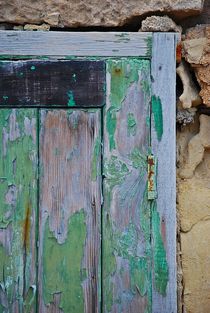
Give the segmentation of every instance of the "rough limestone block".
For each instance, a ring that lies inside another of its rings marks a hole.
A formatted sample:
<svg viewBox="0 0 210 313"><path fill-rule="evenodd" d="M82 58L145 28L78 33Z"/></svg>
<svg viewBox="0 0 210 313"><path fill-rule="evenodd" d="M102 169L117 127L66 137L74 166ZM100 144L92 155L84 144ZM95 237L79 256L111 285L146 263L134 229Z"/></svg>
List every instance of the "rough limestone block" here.
<svg viewBox="0 0 210 313"><path fill-rule="evenodd" d="M188 154L185 165L184 165L183 169L179 172L179 176L182 178L191 178L193 175L196 168L201 162L203 160L204 154L205 149L209 149L210 147L210 116L205 115L201 114L199 119L200 121L200 130L198 134L193 137L190 141L188 145Z"/></svg>
<svg viewBox="0 0 210 313"><path fill-rule="evenodd" d="M193 107L194 108L184 109L177 108L176 121L179 124L183 126L186 126L187 124L194 123L195 117L197 110L197 109Z"/></svg>
<svg viewBox="0 0 210 313"><path fill-rule="evenodd" d="M191 108L192 106L196 106L202 103L197 87L193 81L191 74L187 65L186 62L182 61L177 68L176 71L180 78L182 82L183 86L183 92L179 98L182 108L187 109Z"/></svg>
<svg viewBox="0 0 210 313"><path fill-rule="evenodd" d="M48 31L50 30L50 26L49 25L44 23L45 24L39 25L28 24L24 25L24 30L31 31L38 31L36 30L43 31Z"/></svg>
<svg viewBox="0 0 210 313"><path fill-rule="evenodd" d="M188 232L193 228L196 223L203 221L210 218L210 187L208 182L204 179L199 178L194 176L190 179L182 180L179 182L178 195L179 208L180 226L182 232Z"/></svg>
<svg viewBox="0 0 210 313"><path fill-rule="evenodd" d="M138 31L147 32L155 32L153 31L160 32L168 32L172 31L181 33L182 31L182 27L177 25L172 19L167 16L151 16L142 21L142 25L140 30Z"/></svg>
<svg viewBox="0 0 210 313"><path fill-rule="evenodd" d="M192 313L210 313L210 270L209 272L210 264L209 252L210 248L210 150L205 149L201 163L194 169L192 178L182 179L178 175L177 179L178 187L178 213L180 224L180 236L182 273L183 291L183 295L180 301L184 308L180 308L179 312ZM199 132L199 126L196 115L194 123L186 126L182 131L178 131L177 137L178 159L178 165L182 170L185 165L185 159L188 144L198 135L204 138L209 137L209 130L208 126L209 117L201 116L201 128ZM207 127L202 122L202 118L206 119ZM206 140L204 139L204 145L206 145ZM193 152L196 152L196 146Z"/></svg>
<svg viewBox="0 0 210 313"><path fill-rule="evenodd" d="M190 63L194 70L199 84L201 88L200 96L202 97L203 102L206 106L210 107L210 25L202 25L194 27L188 30L186 37L183 43L183 53L187 62Z"/></svg>
<svg viewBox="0 0 210 313"><path fill-rule="evenodd" d="M103 1L89 0L84 1L82 0L35 0L37 1L31 0L0 0L0 22L9 22L19 24L23 24L27 23L32 24L39 24L46 23L52 26L68 27L89 26L119 26L128 22L133 17L140 16L154 12L169 13L175 17L184 17L199 14L202 10L204 0L150 0L131 0L127 1L117 0L107 0Z"/></svg>
<svg viewBox="0 0 210 313"><path fill-rule="evenodd" d="M210 220L206 220L198 223L194 226L190 232L185 233L181 233L182 261L183 274L184 292L184 312L189 313L210 313L210 295L210 259L209 255L210 247Z"/></svg>

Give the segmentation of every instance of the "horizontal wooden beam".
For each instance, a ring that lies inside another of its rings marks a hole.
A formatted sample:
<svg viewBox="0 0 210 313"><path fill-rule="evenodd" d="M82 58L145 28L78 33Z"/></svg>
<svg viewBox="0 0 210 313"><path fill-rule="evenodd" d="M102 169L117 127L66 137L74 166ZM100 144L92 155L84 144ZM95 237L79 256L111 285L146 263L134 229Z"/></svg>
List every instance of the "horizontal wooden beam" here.
<svg viewBox="0 0 210 313"><path fill-rule="evenodd" d="M25 106L50 107L54 106L63 107L71 106L80 107L102 107L105 103L105 79L106 75L105 68L105 61L73 60L29 60L27 61L3 61L0 67L0 106L14 107L19 106Z"/></svg>
<svg viewBox="0 0 210 313"><path fill-rule="evenodd" d="M39 31L0 31L0 56L4 55L9 57L25 55L26 56L89 56L93 57L96 56L108 57L123 56L137 56L150 58L151 56L152 33L130 32L63 32L53 31L49 32Z"/></svg>

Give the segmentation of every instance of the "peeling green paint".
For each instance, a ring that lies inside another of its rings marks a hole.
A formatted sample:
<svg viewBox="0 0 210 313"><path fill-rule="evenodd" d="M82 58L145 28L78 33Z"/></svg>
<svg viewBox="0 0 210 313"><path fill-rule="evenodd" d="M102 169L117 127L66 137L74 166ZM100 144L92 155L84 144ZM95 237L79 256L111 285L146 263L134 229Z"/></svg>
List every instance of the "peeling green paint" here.
<svg viewBox="0 0 210 313"><path fill-rule="evenodd" d="M36 293L36 285L31 285L33 286L30 286L25 299L24 300L24 313L29 313L31 312L35 301Z"/></svg>
<svg viewBox="0 0 210 313"><path fill-rule="evenodd" d="M103 235L106 239L103 243L103 256L105 260L109 260L109 262L104 261L103 270L103 287L105 312L111 312L113 305L117 303L120 305L120 299L116 298L113 293L113 285L112 278L116 273L117 268L116 259L117 257L121 257L127 261L129 266L130 284L130 296L131 298L138 294L147 299L147 306L144 313L151 313L151 292L151 264L150 223L150 204L147 198L147 188L146 186L142 201L139 206L139 224L143 233L145 244L143 256L139 252L139 237L136 225L131 221L126 228L122 232L116 231L116 227L111 221L108 213L111 202L111 198L113 193L113 189L116 185L120 185L125 181L125 177L130 174L129 170L126 164L120 160L115 156L111 156L109 161L105 160L104 171L106 180L105 183L105 200L104 207L107 207L104 219L105 226L103 230ZM138 148L134 148L130 156L134 168L139 169L140 173L139 179L141 184L143 174L146 173L147 166L146 157ZM136 188L134 192L138 192ZM120 271L124 271L123 267Z"/></svg>
<svg viewBox="0 0 210 313"><path fill-rule="evenodd" d="M110 95L110 106L107 111L106 116L106 127L109 137L109 145L110 151L116 148L116 143L114 138L117 125L117 113L121 108L123 102L127 94L128 88L134 83L139 81L139 71L144 72L148 72L149 64L148 60L143 60L131 58L122 58L119 60L114 60L110 59L106 61L108 72L111 78Z"/></svg>
<svg viewBox="0 0 210 313"><path fill-rule="evenodd" d="M68 101L67 105L70 107L72 107L76 105L74 98L73 92L71 91L70 91L67 93L68 97Z"/></svg>
<svg viewBox="0 0 210 313"><path fill-rule="evenodd" d="M106 227L104 228L103 237L107 239L103 241L103 247L102 245L103 252L102 254L108 262L103 262L103 291L104 295L102 296L107 300L104 304L106 308L106 312L110 312L113 304L113 284L110 280L110 276L111 276L115 273L116 269L116 261L114 253L115 249L115 239L113 236L113 231L111 223L109 217L108 213L106 217Z"/></svg>
<svg viewBox="0 0 210 313"><path fill-rule="evenodd" d="M116 260L114 252L116 251L117 243L116 239L114 236L114 230L113 232L114 225L110 222L109 209L111 202L112 191L115 186L122 184L122 183L129 172L128 168L125 163L120 160L115 156L112 155L109 160L104 160L103 173L106 179L105 184L105 200L104 205L107 209L106 215L103 215L103 239L104 237L102 248L102 255L104 260L109 260L103 263L103 296L106 300L104 304L106 311L104 312L110 312L114 301L113 296L113 284L109 278L115 273L116 269Z"/></svg>
<svg viewBox="0 0 210 313"><path fill-rule="evenodd" d="M109 191L111 191L114 186L117 185L121 184L124 180L129 171L128 168L125 163L124 163L115 156L112 155L110 159L111 160L105 160L104 167L104 174L106 178L106 182L109 187Z"/></svg>
<svg viewBox="0 0 210 313"><path fill-rule="evenodd" d="M33 64L30 69L33 71L37 69L36 68Z"/></svg>
<svg viewBox="0 0 210 313"><path fill-rule="evenodd" d="M12 312L12 308L14 301L18 301L18 305L21 313L23 310L24 300L30 287L30 271L32 263L32 248L30 245L32 233L30 219L37 214L33 211L36 210L37 190L36 180L37 176L36 161L36 141L30 127L36 123L36 110L32 109L20 109L16 110L6 109L0 111L0 136L2 143L0 146L0 173L5 179L1 181L0 188L0 227L6 235L7 239L4 247L0 244L0 271L4 276L0 276L0 282L3 292L3 296L6 300L8 308L8 312Z"/></svg>
<svg viewBox="0 0 210 313"><path fill-rule="evenodd" d="M96 181L97 177L97 176L101 174L101 171L99 167L99 160L101 149L101 140L99 136L95 141L94 146L92 158L91 167L91 177L93 181Z"/></svg>
<svg viewBox="0 0 210 313"><path fill-rule="evenodd" d="M133 135L133 137L136 133L137 125L136 120L133 113L128 113L127 118L127 128L129 137L131 135Z"/></svg>
<svg viewBox="0 0 210 313"><path fill-rule="evenodd" d="M150 276L148 275L150 270L149 265L149 263L147 259L142 257L140 258L138 258L132 257L130 261L131 281L131 287L132 291L134 294L139 293L142 297L146 295L147 297L148 295L148 288L150 285Z"/></svg>
<svg viewBox="0 0 210 313"><path fill-rule="evenodd" d="M3 100L6 101L7 101L9 97L7 96L3 96Z"/></svg>
<svg viewBox="0 0 210 313"><path fill-rule="evenodd" d="M46 305L53 301L53 295L56 293L61 293L61 298L59 306L63 311L65 313L76 313L74 312L83 313L84 311L84 298L82 286L85 271L82 267L83 252L86 238L86 231L85 214L83 208L80 211L75 213L70 217L68 231L68 235L65 243L59 245L49 228L49 221L46 222L44 239L43 256L43 279L44 301Z"/></svg>
<svg viewBox="0 0 210 313"><path fill-rule="evenodd" d="M161 227L160 218L159 214L157 210L157 206L156 201L153 201L152 206L152 224L153 244L154 242L153 249L153 254L154 272L155 286L156 290L164 296L166 295L166 290L169 277L167 260L166 257L166 253L163 241L161 234Z"/></svg>
<svg viewBox="0 0 210 313"><path fill-rule="evenodd" d="M141 152L139 148L135 147L131 152L131 153L129 157L132 162L133 167L137 169L140 169L140 172L145 173L145 171L147 167L147 156Z"/></svg>
<svg viewBox="0 0 210 313"><path fill-rule="evenodd" d="M162 109L162 105L161 100L160 98L153 95L152 98L152 111L154 118L155 129L156 131L158 140L160 141L162 137L163 131L163 122Z"/></svg>

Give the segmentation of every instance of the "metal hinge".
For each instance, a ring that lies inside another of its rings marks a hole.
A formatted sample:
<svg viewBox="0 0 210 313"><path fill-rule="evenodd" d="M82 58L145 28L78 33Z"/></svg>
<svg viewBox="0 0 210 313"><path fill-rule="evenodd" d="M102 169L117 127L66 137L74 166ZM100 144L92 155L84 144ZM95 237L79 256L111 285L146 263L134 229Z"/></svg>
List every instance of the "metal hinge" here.
<svg viewBox="0 0 210 313"><path fill-rule="evenodd" d="M147 159L148 167L148 200L153 200L157 198L157 186L156 181L157 163L157 159L154 155L150 154L152 155L148 155Z"/></svg>

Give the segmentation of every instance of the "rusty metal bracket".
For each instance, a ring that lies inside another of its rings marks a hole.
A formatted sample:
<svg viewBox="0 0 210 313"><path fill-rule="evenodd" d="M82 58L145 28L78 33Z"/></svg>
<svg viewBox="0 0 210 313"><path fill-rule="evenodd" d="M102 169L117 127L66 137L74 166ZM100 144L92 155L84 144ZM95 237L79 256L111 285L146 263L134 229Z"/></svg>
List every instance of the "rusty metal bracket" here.
<svg viewBox="0 0 210 313"><path fill-rule="evenodd" d="M157 186L156 181L157 163L157 158L152 155L148 155L147 159L148 167L148 200L153 200L157 198Z"/></svg>

